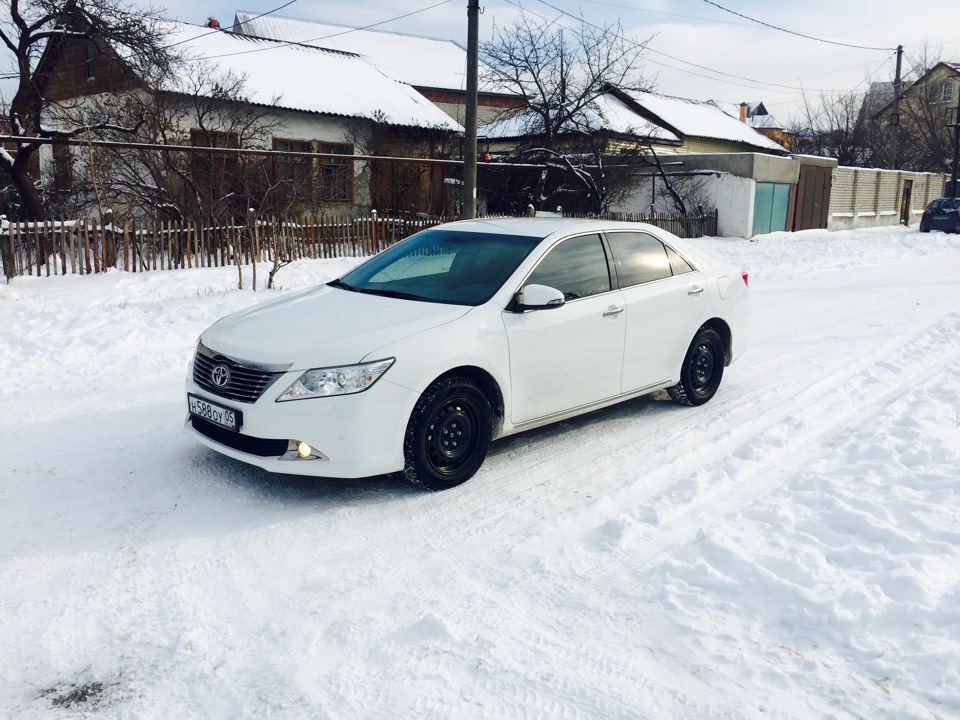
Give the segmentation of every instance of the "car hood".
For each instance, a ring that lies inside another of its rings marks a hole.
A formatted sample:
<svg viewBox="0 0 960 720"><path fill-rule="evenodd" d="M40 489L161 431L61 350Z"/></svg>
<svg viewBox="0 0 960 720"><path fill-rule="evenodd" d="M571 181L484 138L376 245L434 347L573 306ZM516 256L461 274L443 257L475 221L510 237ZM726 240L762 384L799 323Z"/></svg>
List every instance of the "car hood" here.
<svg viewBox="0 0 960 720"><path fill-rule="evenodd" d="M377 348L459 318L469 311L471 307L383 297L334 288L324 285L304 292L251 307L221 319L201 335L201 342L212 350L237 360L276 365L291 365L291 370L326 367L359 362Z"/></svg>

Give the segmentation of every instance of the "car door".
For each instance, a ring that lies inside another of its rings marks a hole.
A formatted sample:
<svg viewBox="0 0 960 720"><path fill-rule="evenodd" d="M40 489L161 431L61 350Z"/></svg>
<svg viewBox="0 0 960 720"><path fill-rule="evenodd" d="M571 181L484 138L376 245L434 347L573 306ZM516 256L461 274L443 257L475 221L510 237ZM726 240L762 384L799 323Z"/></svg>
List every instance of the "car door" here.
<svg viewBox="0 0 960 720"><path fill-rule="evenodd" d="M680 364L705 311L707 294L703 276L671 248L652 235L644 232L613 232L607 234L625 307L625 345L621 384L623 392L630 392L664 382Z"/></svg>
<svg viewBox="0 0 960 720"><path fill-rule="evenodd" d="M509 345L511 390L510 420L516 425L590 404L619 395L624 343L623 299L612 283L606 249L599 234L587 234L566 239L552 247L528 277L523 285L538 284L556 288L564 293L566 303L556 308L519 312L504 311L503 318Z"/></svg>

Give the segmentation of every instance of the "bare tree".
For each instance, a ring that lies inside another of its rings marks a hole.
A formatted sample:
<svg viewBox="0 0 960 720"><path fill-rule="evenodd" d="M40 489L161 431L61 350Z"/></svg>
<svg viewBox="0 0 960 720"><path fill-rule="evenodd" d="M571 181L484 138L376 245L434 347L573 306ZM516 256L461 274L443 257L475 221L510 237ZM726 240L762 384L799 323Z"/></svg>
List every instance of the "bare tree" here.
<svg viewBox="0 0 960 720"><path fill-rule="evenodd" d="M924 45L915 55L908 55L906 61L909 68L905 76L909 86L901 95L898 139L897 164L904 169L923 172L951 172L953 145L952 133L948 125L954 122L956 98L944 99L943 92L943 81L952 81L955 95L959 91L960 73L954 66L942 65L942 54L936 49ZM874 120L878 128L874 149L877 162L886 167L890 162L890 106L881 111Z"/></svg>
<svg viewBox="0 0 960 720"><path fill-rule="evenodd" d="M356 179L369 194L373 207L382 212L428 213L441 214L447 210L445 174L448 170L441 166L425 163L375 160L364 164L362 172ZM389 125L383 112L377 112L371 120L356 118L349 127L347 137L361 155L393 157L442 159L452 158L460 148L461 140L449 130L441 128L412 129Z"/></svg>
<svg viewBox="0 0 960 720"><path fill-rule="evenodd" d="M176 60L170 48L165 47L166 32L158 9L128 6L117 0L26 0L11 0L0 17L0 41L9 53L15 72L17 85L6 116L9 133L24 138L14 149L0 152L0 169L13 185L20 198L24 214L33 220L43 215L42 199L29 170L41 144L30 138L70 138L108 128L120 129L116 114L110 113L98 118L91 117L86 125L65 131L44 120L50 67L44 65L42 56L53 55L64 43L73 43L88 53L92 63L96 56L123 54L123 63L133 70L134 77L152 77L168 71Z"/></svg>
<svg viewBox="0 0 960 720"><path fill-rule="evenodd" d="M620 23L599 27L582 21L576 29L558 28L555 24L536 20L525 14L509 28L494 27L492 40L481 47L482 58L494 75L490 79L512 87L526 97L528 105L524 116L525 134L541 136L540 146L557 151L556 143L571 119L578 118L608 84L627 90L650 90L652 82L643 75L640 61L646 42L625 37Z"/></svg>
<svg viewBox="0 0 960 720"><path fill-rule="evenodd" d="M853 91L845 93L822 93L814 99L804 94L799 117L793 121L790 130L796 137L794 153L836 158L841 166L865 167L870 163L872 152L869 140L869 120L864 111L864 93Z"/></svg>
<svg viewBox="0 0 960 720"><path fill-rule="evenodd" d="M583 21L574 29L559 28L553 23L535 20L525 14L509 28L494 28L493 39L482 47L483 59L494 75L489 79L510 85L527 98L527 110L510 120L521 139L505 162L542 163L545 169L510 173L500 170L485 173L486 190L493 194L492 203L506 202L514 212L529 204L540 207L562 206L569 209L598 213L603 211L637 167L646 164L638 152L644 139L621 132L617 150L611 150L611 133L602 129L603 111L596 101L611 86L628 91L649 91L654 83L642 73L641 56L647 42L625 37L620 23L601 27Z"/></svg>

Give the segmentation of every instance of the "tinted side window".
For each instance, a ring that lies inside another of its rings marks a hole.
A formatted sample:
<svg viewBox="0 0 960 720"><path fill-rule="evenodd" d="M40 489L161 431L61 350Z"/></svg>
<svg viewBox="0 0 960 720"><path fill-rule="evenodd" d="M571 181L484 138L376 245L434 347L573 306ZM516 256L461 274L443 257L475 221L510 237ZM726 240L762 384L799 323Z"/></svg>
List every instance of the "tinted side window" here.
<svg viewBox="0 0 960 720"><path fill-rule="evenodd" d="M694 271L693 268L678 254L674 250L668 246L665 246L673 274L678 275Z"/></svg>
<svg viewBox="0 0 960 720"><path fill-rule="evenodd" d="M596 235L585 235L566 240L553 248L540 263L528 279L526 284L538 284L556 288L562 292L567 300L584 297L609 291L611 286L606 256L600 236Z"/></svg>
<svg viewBox="0 0 960 720"><path fill-rule="evenodd" d="M646 233L619 232L609 234L608 239L615 259L621 287L626 287L669 277L673 274L665 246L657 239Z"/></svg>

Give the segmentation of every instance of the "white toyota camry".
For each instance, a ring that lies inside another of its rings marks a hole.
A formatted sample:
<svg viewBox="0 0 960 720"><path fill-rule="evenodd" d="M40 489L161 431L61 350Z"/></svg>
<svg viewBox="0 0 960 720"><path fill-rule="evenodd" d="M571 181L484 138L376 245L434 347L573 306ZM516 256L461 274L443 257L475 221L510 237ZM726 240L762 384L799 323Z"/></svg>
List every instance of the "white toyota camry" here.
<svg viewBox="0 0 960 720"><path fill-rule="evenodd" d="M680 404L699 405L714 397L726 367L747 345L750 312L746 273L740 268L717 262L668 232L644 224L548 218L465 220L425 230L395 245L330 283L224 317L201 335L187 378L187 431L218 452L275 472L347 478L396 473L419 485L436 490L458 485L478 472L492 440L665 388Z"/></svg>

